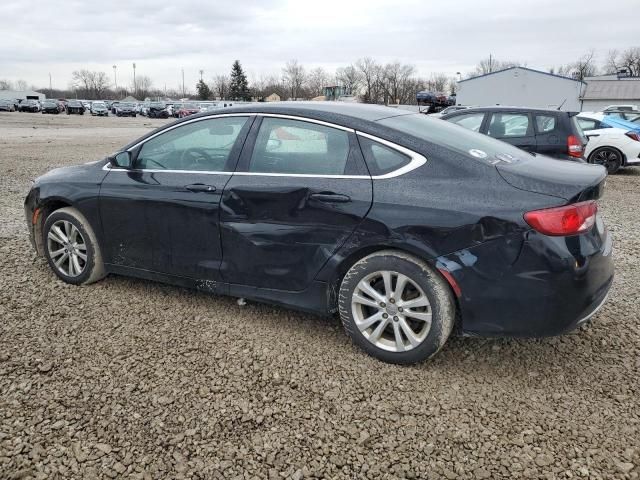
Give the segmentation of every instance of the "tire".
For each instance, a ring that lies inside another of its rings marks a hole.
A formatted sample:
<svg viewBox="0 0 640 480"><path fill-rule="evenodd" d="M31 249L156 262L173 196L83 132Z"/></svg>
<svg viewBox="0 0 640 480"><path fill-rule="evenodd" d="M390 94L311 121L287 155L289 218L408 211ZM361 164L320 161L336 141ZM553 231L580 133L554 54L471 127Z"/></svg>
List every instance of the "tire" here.
<svg viewBox="0 0 640 480"><path fill-rule="evenodd" d="M622 153L618 150L612 147L602 147L593 151L589 157L589 163L593 163L603 165L607 170L608 174L614 174L622 167L623 161Z"/></svg>
<svg viewBox="0 0 640 480"><path fill-rule="evenodd" d="M409 254L392 250L384 250L367 256L353 265L344 277L341 283L338 302L340 317L346 331L356 345L372 356L385 362L399 364L411 364L423 361L435 355L442 347L448 338L454 326L456 311L455 303L447 282L425 262ZM389 275L392 291L398 286L399 274L409 278L402 290L399 301L390 295L380 295L385 291L383 271ZM375 295L367 295L359 287L365 282L379 293L376 302L371 302ZM385 315L367 328L365 321ZM413 343L405 332L407 327L413 335ZM381 334L377 342L370 340L381 330ZM412 307L405 307L411 301L417 304Z"/></svg>
<svg viewBox="0 0 640 480"><path fill-rule="evenodd" d="M46 219L43 230L43 241L45 256L51 268L60 279L69 284L82 285L93 283L104 278L106 274L99 246L92 228L84 216L77 209L70 207L65 207L51 213ZM79 248L75 246L72 250L79 254L72 268L69 254L64 249L69 247L68 243L64 245L64 240L71 240L74 245L84 245ZM83 254L87 257L85 261L79 256ZM80 273L75 269L81 267Z"/></svg>

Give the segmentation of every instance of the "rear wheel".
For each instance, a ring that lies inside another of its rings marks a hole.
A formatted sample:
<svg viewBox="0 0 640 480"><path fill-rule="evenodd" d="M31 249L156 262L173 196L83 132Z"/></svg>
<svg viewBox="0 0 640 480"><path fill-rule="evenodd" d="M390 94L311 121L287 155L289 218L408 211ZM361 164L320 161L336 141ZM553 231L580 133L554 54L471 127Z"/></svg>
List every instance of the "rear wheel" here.
<svg viewBox="0 0 640 480"><path fill-rule="evenodd" d="M86 218L75 208L68 207L53 211L46 220L43 230L43 237L45 248L45 255L51 268L58 277L67 283L78 285L96 282L105 276L105 271L99 246L94 233Z"/></svg>
<svg viewBox="0 0 640 480"><path fill-rule="evenodd" d="M622 155L620 151L611 147L603 147L595 150L589 157L589 162L602 165L606 168L609 174L613 174L617 172L622 165Z"/></svg>
<svg viewBox="0 0 640 480"><path fill-rule="evenodd" d="M342 281L339 298L339 311L344 328L355 343L369 354L386 362L402 364L416 363L428 359L440 350L451 333L455 318L455 304L447 283L422 260L402 252L387 250L374 253L364 258L351 267Z"/></svg>

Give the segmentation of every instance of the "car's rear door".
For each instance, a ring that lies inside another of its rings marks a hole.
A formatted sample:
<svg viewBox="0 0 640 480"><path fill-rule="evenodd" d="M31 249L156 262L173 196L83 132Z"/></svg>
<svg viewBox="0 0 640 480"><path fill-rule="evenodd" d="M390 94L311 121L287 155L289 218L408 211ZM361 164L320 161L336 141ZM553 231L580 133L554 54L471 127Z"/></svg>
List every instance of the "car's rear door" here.
<svg viewBox="0 0 640 480"><path fill-rule="evenodd" d="M530 113L525 111L501 111L492 111L489 115L486 134L496 139L504 141L524 150L535 152L537 147L535 134Z"/></svg>
<svg viewBox="0 0 640 480"><path fill-rule="evenodd" d="M365 165L353 130L344 127L306 119L265 114L256 120L244 148L237 171L225 187L221 203L221 218L223 261L221 269L222 278L231 284L288 291L301 291L307 288L325 263L349 237L367 213L372 203L372 182Z"/></svg>
<svg viewBox="0 0 640 480"><path fill-rule="evenodd" d="M133 169L112 168L102 183L100 193L100 210L103 230L105 262L117 266L134 268L201 280L219 280L219 268L222 257L219 226L219 209L222 192L234 169L253 117L249 115L232 115L194 120L180 124L153 137L133 149L134 159Z"/></svg>

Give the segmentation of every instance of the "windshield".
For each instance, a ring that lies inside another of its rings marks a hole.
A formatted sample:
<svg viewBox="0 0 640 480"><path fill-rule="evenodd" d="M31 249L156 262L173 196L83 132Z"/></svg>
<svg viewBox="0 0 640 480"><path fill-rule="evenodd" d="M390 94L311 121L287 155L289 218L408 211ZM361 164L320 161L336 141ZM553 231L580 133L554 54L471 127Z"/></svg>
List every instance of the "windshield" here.
<svg viewBox="0 0 640 480"><path fill-rule="evenodd" d="M378 123L411 135L434 144L439 145L462 154L468 157L493 163L498 155L504 158L516 157L520 158L531 155L511 145L446 121L432 118L422 114L410 114L382 119Z"/></svg>
<svg viewBox="0 0 640 480"><path fill-rule="evenodd" d="M133 104L131 103L120 103L119 106L121 107L125 107L132 108L133 106Z"/></svg>
<svg viewBox="0 0 640 480"><path fill-rule="evenodd" d="M69 106L80 106L82 105L79 101L75 101L71 100L73 101L69 101Z"/></svg>
<svg viewBox="0 0 640 480"><path fill-rule="evenodd" d="M92 106L95 108L95 107L99 107L104 108L105 106L105 104L101 102L93 102Z"/></svg>
<svg viewBox="0 0 640 480"><path fill-rule="evenodd" d="M54 105L55 107L56 103L55 101L47 100L43 102L43 104L48 106L50 105Z"/></svg>
<svg viewBox="0 0 640 480"><path fill-rule="evenodd" d="M198 109L198 107L194 104L185 104L184 103L183 108L188 109Z"/></svg>

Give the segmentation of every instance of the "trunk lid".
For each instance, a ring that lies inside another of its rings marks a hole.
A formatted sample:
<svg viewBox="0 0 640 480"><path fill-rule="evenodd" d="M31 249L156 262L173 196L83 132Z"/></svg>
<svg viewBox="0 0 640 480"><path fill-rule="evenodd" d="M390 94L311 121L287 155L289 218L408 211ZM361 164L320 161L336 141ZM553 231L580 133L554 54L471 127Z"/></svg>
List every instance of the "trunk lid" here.
<svg viewBox="0 0 640 480"><path fill-rule="evenodd" d="M539 155L524 158L516 158L512 157L495 165L498 172L507 183L518 189L562 198L570 203L598 199L602 194L606 180L607 172L603 166L555 159Z"/></svg>

